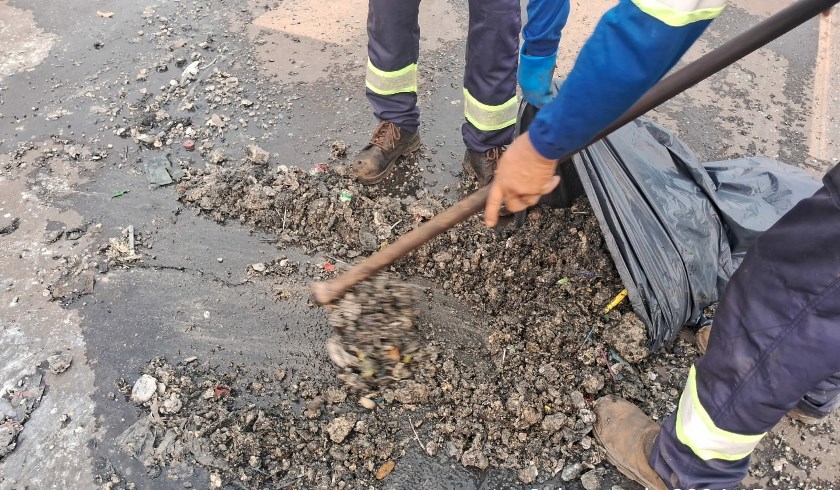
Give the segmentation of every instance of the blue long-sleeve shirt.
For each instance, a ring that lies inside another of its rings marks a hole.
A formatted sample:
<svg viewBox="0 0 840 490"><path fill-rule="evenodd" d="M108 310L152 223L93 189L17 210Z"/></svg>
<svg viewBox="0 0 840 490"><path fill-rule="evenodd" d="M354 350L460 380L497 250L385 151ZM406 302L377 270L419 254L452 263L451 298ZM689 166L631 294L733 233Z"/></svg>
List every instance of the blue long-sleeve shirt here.
<svg viewBox="0 0 840 490"><path fill-rule="evenodd" d="M569 0L529 0L527 6L527 14L528 20L523 30L523 52L529 56L543 57L554 56L557 52L562 30L565 26L570 12Z"/></svg>
<svg viewBox="0 0 840 490"><path fill-rule="evenodd" d="M571 71L562 85L556 98L539 112L529 129L530 139L536 150L546 158L556 159L583 146L624 112L667 73L702 33L714 17L722 11L725 0L621 0L619 4L607 12L599 22L593 34L585 44ZM546 42L559 43L559 36L554 29L541 29L542 37L526 38L527 48L538 45L544 50ZM556 2L560 0L531 0L531 2ZM539 16L539 7L534 10Z"/></svg>

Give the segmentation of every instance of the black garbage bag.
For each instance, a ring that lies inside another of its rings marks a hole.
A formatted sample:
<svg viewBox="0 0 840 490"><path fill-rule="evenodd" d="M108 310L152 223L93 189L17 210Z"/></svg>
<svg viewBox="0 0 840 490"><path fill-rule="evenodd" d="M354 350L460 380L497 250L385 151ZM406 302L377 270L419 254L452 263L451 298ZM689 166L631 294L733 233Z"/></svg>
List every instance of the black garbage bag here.
<svg viewBox="0 0 840 490"><path fill-rule="evenodd" d="M819 181L801 170L764 158L746 158L720 162L700 163L690 149L670 131L646 119L639 119L587 148L571 160L597 217L616 266L628 291L632 307L649 329L649 348L657 350L674 338L682 326L695 326L703 319L703 310L720 299L729 279L755 238L803 198L810 197L820 186Z"/></svg>

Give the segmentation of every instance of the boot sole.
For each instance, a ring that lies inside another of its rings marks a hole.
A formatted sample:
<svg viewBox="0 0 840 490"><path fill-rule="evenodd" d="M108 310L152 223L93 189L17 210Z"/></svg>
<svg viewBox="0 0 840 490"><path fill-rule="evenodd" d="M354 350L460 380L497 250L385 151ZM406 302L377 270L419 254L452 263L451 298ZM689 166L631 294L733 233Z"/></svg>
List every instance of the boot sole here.
<svg viewBox="0 0 840 490"><path fill-rule="evenodd" d="M384 180L392 173L399 158L407 156L419 150L421 145L421 140L418 138L417 142L395 157L381 173L370 179L364 179L357 176L357 180L361 183L367 185L372 185L377 184Z"/></svg>

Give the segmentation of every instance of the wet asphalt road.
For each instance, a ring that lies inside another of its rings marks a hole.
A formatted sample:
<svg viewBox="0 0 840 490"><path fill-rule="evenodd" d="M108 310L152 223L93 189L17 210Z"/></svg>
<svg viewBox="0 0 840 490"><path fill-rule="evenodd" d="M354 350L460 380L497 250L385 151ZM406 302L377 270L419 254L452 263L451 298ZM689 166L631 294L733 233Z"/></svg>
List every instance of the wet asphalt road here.
<svg viewBox="0 0 840 490"><path fill-rule="evenodd" d="M169 72L151 71L148 80L136 81L137 71L174 55L155 40L166 24L181 38L209 41L219 67L238 76L246 90L277 104L215 141L234 155L255 141L290 165L309 165L328 159L330 142L345 139L352 153L363 146L374 123L363 96L364 4L356 1L327 9L307 0L290 0L280 3L206 1L156 4L154 18L143 17L149 5L138 3L15 1L0 1L0 153L8 164L20 148L30 144L38 148L66 139L81 147L108 149L101 160L79 159L73 168L9 164L0 173L0 215L15 214L27 221L17 233L0 239L3 278L14 284L0 292L0 360L5 388L53 352L68 349L75 354L74 367L63 376L47 375L48 393L21 436L19 448L0 464L0 488L93 488L93 477L111 467L141 488L183 488L184 480L151 479L140 464L119 452L112 441L139 413L116 392L117 379L134 380L151 357L211 359L219 364L281 362L294 374L321 375L330 369L321 347L328 333L324 313L309 303L306 278L290 278L282 286L289 295L287 302L275 301L271 282L246 277L247 265L284 255L302 264L323 260L275 245L272 239L235 224L221 225L195 215L177 202L174 187L149 189L141 164L154 152L113 133L130 119L120 101L135 98L143 87L156 95L180 71L171 60ZM820 173L838 154L813 156L814 101L819 25L814 21L652 113L653 118L677 130L702 159L720 159L759 153ZM463 149L460 140L464 1L433 0L425 21L421 83L425 151L419 170L423 184L440 197L455 199ZM59 259L92 250L129 224L142 231L146 257L142 267L110 271L92 293L63 308L42 296L44 273L66 265ZM436 460L410 454L390 483L394 487L500 488L510 477L496 473L480 475L444 459ZM715 46L768 14L778 2L737 1L713 26L689 57ZM588 8L577 7L566 38L561 67L567 67L606 1ZM45 223L101 223L99 231L78 242L51 247L42 240ZM177 140L170 146L174 155L200 164L198 153L186 153ZM198 468L185 478L199 488L206 487L207 474ZM59 414L72 412L70 428L58 426ZM208 116L213 110L199 98L199 114ZM117 199L111 196L119 188L132 191ZM98 16L96 11L115 12L112 18Z"/></svg>

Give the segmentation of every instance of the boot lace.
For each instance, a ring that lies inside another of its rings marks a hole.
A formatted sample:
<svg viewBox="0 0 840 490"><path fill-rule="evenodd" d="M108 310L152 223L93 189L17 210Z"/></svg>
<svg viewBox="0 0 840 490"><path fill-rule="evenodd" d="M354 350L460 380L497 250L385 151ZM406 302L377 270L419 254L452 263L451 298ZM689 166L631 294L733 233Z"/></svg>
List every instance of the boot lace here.
<svg viewBox="0 0 840 490"><path fill-rule="evenodd" d="M502 147L494 147L487 151L485 155L485 162L487 166L491 168L494 173L498 163L502 155Z"/></svg>
<svg viewBox="0 0 840 490"><path fill-rule="evenodd" d="M374 130L371 140L371 144L375 145L386 151L395 148L397 142L400 138L400 132L398 127L393 123L387 121L383 121Z"/></svg>

